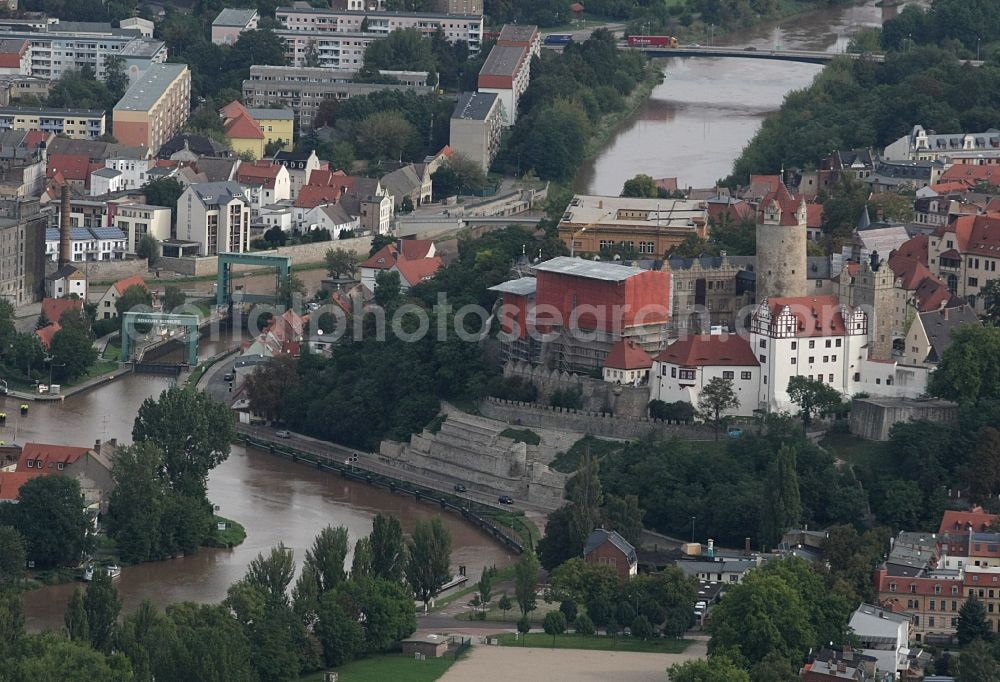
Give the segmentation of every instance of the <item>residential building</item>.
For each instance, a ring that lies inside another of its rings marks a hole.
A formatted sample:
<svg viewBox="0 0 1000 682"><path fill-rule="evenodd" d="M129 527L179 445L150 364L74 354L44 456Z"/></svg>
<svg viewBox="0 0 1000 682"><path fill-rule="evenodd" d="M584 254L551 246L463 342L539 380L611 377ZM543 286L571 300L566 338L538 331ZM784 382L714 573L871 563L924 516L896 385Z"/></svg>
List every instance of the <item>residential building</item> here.
<svg viewBox="0 0 1000 682"><path fill-rule="evenodd" d="M392 198L386 194L369 194L361 196L348 194L341 197L340 203L349 214L358 218L358 225L359 229L373 235L385 235L391 231L391 222L394 212L394 206Z"/></svg>
<svg viewBox="0 0 1000 682"><path fill-rule="evenodd" d="M431 10L438 13L450 15L483 15L483 0L434 0L431 4Z"/></svg>
<svg viewBox="0 0 1000 682"><path fill-rule="evenodd" d="M165 43L160 40L155 40L150 37L137 38L124 45L119 53L124 62L125 72L129 79L129 83L133 83L146 73L150 66L154 64L163 64L166 60L168 51Z"/></svg>
<svg viewBox="0 0 1000 682"><path fill-rule="evenodd" d="M290 106L300 130L311 128L320 105L325 100L344 101L352 97L366 95L386 90L414 91L419 94L429 94L435 89L427 84L428 72L382 71L380 75L397 79L399 83L357 83L352 80L358 75L355 71L323 67L253 65L250 69L250 78L242 82L243 99L247 107ZM328 52L319 59L334 57Z"/></svg>
<svg viewBox="0 0 1000 682"><path fill-rule="evenodd" d="M283 151L276 152L272 161L285 167L289 175L290 198L294 200L300 188L308 184L311 172L326 168L328 164L319 160L314 150L311 150L307 153Z"/></svg>
<svg viewBox="0 0 1000 682"><path fill-rule="evenodd" d="M639 257L659 258L691 236L707 237L707 203L700 200L633 198L603 196L575 195L560 220L558 229L560 237L574 254L598 254L609 249L620 248L636 253Z"/></svg>
<svg viewBox="0 0 1000 682"><path fill-rule="evenodd" d="M334 203L315 207L305 214L305 230L328 230L333 240L339 239L342 232L347 231L356 231L359 227L359 221L357 217L350 214L341 203ZM420 281L412 282L408 280L404 283L408 287ZM400 269L401 276L408 272L406 268Z"/></svg>
<svg viewBox="0 0 1000 682"><path fill-rule="evenodd" d="M171 238L172 208L136 203L108 203L109 221L126 236L126 248L129 253L136 253L138 245L146 235L151 235L158 241L163 241Z"/></svg>
<svg viewBox="0 0 1000 682"><path fill-rule="evenodd" d="M180 133L169 139L161 148L156 158L163 160L172 160L194 162L208 157L220 159L234 159L237 155L222 143L207 136L188 133Z"/></svg>
<svg viewBox="0 0 1000 682"><path fill-rule="evenodd" d="M669 345L653 360L650 379L650 399L670 403L680 401L697 406L703 387L714 379L729 380L740 404L730 414L751 417L761 406L762 366L746 338L729 334L702 334L683 337Z"/></svg>
<svg viewBox="0 0 1000 682"><path fill-rule="evenodd" d="M27 442L22 449L16 468L17 472L32 472L43 475L61 474L79 482L86 506L105 504L108 497L115 487L111 472L111 463L113 455L114 441L103 447L99 442L94 448L88 448Z"/></svg>
<svg viewBox="0 0 1000 682"><path fill-rule="evenodd" d="M924 187L936 184L944 170L944 162L936 160L893 160L885 158L879 158L872 173L866 180L873 192L893 191L898 192L919 190Z"/></svg>
<svg viewBox="0 0 1000 682"><path fill-rule="evenodd" d="M841 651L826 649L820 651L813 660L805 664L799 672L799 678L804 682L881 682L877 660L873 657L847 649Z"/></svg>
<svg viewBox="0 0 1000 682"><path fill-rule="evenodd" d="M95 197L105 196L111 193L123 191L124 187L124 178L122 172L115 169L106 167L93 170L90 175L90 196Z"/></svg>
<svg viewBox="0 0 1000 682"><path fill-rule="evenodd" d="M157 167L156 159L147 157L139 158L120 158L107 158L104 163L106 169L112 169L120 172L121 178L120 182L122 190L131 190L140 189L152 179L150 172Z"/></svg>
<svg viewBox="0 0 1000 682"><path fill-rule="evenodd" d="M139 35L136 31L116 29L107 24L75 22L58 22L44 24L39 27L24 27L1 34L5 40L26 40L29 45L29 66L26 74L53 81L60 79L68 72L78 70L86 66L93 68L98 79L103 81L107 78L106 62L109 57L121 55L130 44L137 42L146 43L149 39ZM138 67L139 62L145 62L145 69L150 63L163 62L166 58L166 50L161 41L154 41L160 44L161 49L145 57L135 57L132 64ZM127 57L126 68L130 68Z"/></svg>
<svg viewBox="0 0 1000 682"><path fill-rule="evenodd" d="M531 25L505 24L496 40L496 45L503 46L524 47L528 48L529 54L529 60L533 56L540 56L541 52L541 35L537 26Z"/></svg>
<svg viewBox="0 0 1000 682"><path fill-rule="evenodd" d="M938 227L928 238L927 265L932 272L943 280L952 294L965 298L976 311L982 313L985 307L980 292L987 282L998 277L996 273L1000 259L1000 212L993 212L980 215L963 215L953 218L948 224Z"/></svg>
<svg viewBox="0 0 1000 682"><path fill-rule="evenodd" d="M114 282L100 299L97 303L97 315L98 319L110 319L118 316L116 305L117 300L132 286L138 286L149 289L144 280L138 275L134 275Z"/></svg>
<svg viewBox="0 0 1000 682"><path fill-rule="evenodd" d="M40 300L44 287L45 216L41 213L38 200L12 197L0 199L0 295L16 306Z"/></svg>
<svg viewBox="0 0 1000 682"><path fill-rule="evenodd" d="M449 145L455 152L478 164L484 172L488 171L500 147L502 131L507 117L500 97L495 93L485 93L473 92L460 94L450 122Z"/></svg>
<svg viewBox="0 0 1000 682"><path fill-rule="evenodd" d="M289 108L251 108L247 110L264 135L265 152L269 145L279 145L281 150L291 152L294 132L294 112Z"/></svg>
<svg viewBox="0 0 1000 682"><path fill-rule="evenodd" d="M857 639L863 654L875 658L879 669L884 673L892 673L892 679L896 679L909 668L909 616L891 611L878 606L862 603L850 617L849 625Z"/></svg>
<svg viewBox="0 0 1000 682"><path fill-rule="evenodd" d="M32 97L44 101L48 98L52 85L51 81L33 76L11 76L0 76L0 106L9 106L16 103L26 97Z"/></svg>
<svg viewBox="0 0 1000 682"><path fill-rule="evenodd" d="M241 163L238 169L237 182L247 188L247 193L251 206L251 216L256 217L263 206L290 199L290 180L288 171L283 165L267 161L257 161L248 163Z"/></svg>
<svg viewBox="0 0 1000 682"><path fill-rule="evenodd" d="M126 234L116 227L107 227L98 226L94 227L70 227L71 258L73 263L119 260L124 259L127 249L127 239ZM45 230L45 255L47 260L51 262L58 262L59 237L59 229L50 227Z"/></svg>
<svg viewBox="0 0 1000 682"><path fill-rule="evenodd" d="M45 297L60 298L76 294L82 302L87 300L87 278L84 272L71 265L67 264L45 276Z"/></svg>
<svg viewBox="0 0 1000 682"><path fill-rule="evenodd" d="M101 137L106 132L104 110L81 110L15 106L0 108L0 130L17 130L29 131L36 130L58 135L64 135L73 139L93 139Z"/></svg>
<svg viewBox="0 0 1000 682"><path fill-rule="evenodd" d="M940 309L916 314L909 328L906 332L901 360L904 364L927 367L934 367L939 363L945 350L950 346L953 333L965 325L982 325L979 318L971 307L964 304L954 308L945 307Z"/></svg>
<svg viewBox="0 0 1000 682"><path fill-rule="evenodd" d="M593 531L588 537L583 550L584 559L587 563L610 566L618 576L621 581L626 581L637 575L638 562L635 547L616 531L610 531L600 528Z"/></svg>
<svg viewBox="0 0 1000 682"><path fill-rule="evenodd" d="M15 38L13 39L0 39L0 75L27 76L30 70L29 43L25 38Z"/></svg>
<svg viewBox="0 0 1000 682"><path fill-rule="evenodd" d="M256 159L263 159L269 145L279 145L282 150L289 150L293 134L293 113L291 109L248 109L235 100L219 110L224 124L224 133L231 143L234 152L241 154L250 154Z"/></svg>
<svg viewBox="0 0 1000 682"><path fill-rule="evenodd" d="M372 41L381 38L380 34L352 32L339 32L315 30L311 26L309 30L278 30L274 33L284 41L289 64L293 67L319 67L332 70L343 70L347 72L356 72L364 66L364 53Z"/></svg>
<svg viewBox="0 0 1000 682"><path fill-rule="evenodd" d="M151 154L156 154L160 147L180 130L189 116L191 75L185 64L153 64L128 89L123 97L115 106L113 114L114 132L119 142L149 149Z"/></svg>
<svg viewBox="0 0 1000 682"><path fill-rule="evenodd" d="M512 126L516 121L518 104L530 81L530 70L531 54L528 46L507 46L498 44L492 48L478 76L478 92L497 93L504 107L505 125Z"/></svg>
<svg viewBox="0 0 1000 682"><path fill-rule="evenodd" d="M399 272L401 290L405 291L433 276L443 265L442 259L436 255L436 250L433 242L429 240L415 240L403 239L385 246L360 264L361 284L370 292L375 292L377 275L383 272Z"/></svg>
<svg viewBox="0 0 1000 682"><path fill-rule="evenodd" d="M675 565L686 575L710 584L721 584L725 585L741 583L748 572L760 566L762 562L761 557L755 555L748 558L724 557L715 557L708 560L685 560L677 561Z"/></svg>
<svg viewBox="0 0 1000 682"><path fill-rule="evenodd" d="M400 29L413 28L429 37L440 29L450 42L465 41L474 54L480 49L483 30L483 17L481 13L466 15L413 12L373 12L353 10L322 9L297 5L293 7L278 7L275 12L276 19L289 31L326 32L372 34L374 38L383 37L392 31Z"/></svg>
<svg viewBox="0 0 1000 682"><path fill-rule="evenodd" d="M224 182L191 184L178 200L178 212L176 238L200 244L199 255L215 255L222 252L243 252L249 249L250 203L246 190L238 182Z"/></svg>
<svg viewBox="0 0 1000 682"><path fill-rule="evenodd" d="M221 45L231 45L237 41L241 33L257 29L259 18L258 12L254 9L224 8L212 22L211 39L214 44Z"/></svg>
<svg viewBox="0 0 1000 682"><path fill-rule="evenodd" d="M394 202L396 209L400 208L404 199L409 198L412 207L418 207L431 201L432 195L432 181L426 164L408 164L383 176L380 182Z"/></svg>
<svg viewBox="0 0 1000 682"><path fill-rule="evenodd" d="M602 375L605 382L630 385L641 385L647 383L653 363L651 356L631 339L623 339L615 343L612 347L604 361Z"/></svg>
<svg viewBox="0 0 1000 682"><path fill-rule="evenodd" d="M124 30L136 31L143 37L148 38L152 38L154 33L155 24L149 20L136 17L131 17L119 21L119 27Z"/></svg>
<svg viewBox="0 0 1000 682"><path fill-rule="evenodd" d="M920 125L915 125L909 134L905 135L885 147L883 155L885 159L907 161L932 161L957 162L970 161L975 164L996 163L1000 156L1000 131L992 129L979 133L961 133L939 134L926 130Z"/></svg>

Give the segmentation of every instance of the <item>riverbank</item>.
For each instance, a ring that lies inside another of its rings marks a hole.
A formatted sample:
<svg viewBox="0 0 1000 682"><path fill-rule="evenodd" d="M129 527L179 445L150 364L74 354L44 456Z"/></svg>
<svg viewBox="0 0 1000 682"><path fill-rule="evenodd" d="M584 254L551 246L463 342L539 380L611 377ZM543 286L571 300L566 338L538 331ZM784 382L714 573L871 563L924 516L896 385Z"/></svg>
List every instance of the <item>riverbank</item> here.
<svg viewBox="0 0 1000 682"><path fill-rule="evenodd" d="M663 83L665 59L651 59L646 66L645 77L636 86L626 99L625 104L621 110L604 115L593 127L590 137L585 147L584 161L592 159L599 153L607 142L618 130L623 123L633 115L650 96L655 87Z"/></svg>

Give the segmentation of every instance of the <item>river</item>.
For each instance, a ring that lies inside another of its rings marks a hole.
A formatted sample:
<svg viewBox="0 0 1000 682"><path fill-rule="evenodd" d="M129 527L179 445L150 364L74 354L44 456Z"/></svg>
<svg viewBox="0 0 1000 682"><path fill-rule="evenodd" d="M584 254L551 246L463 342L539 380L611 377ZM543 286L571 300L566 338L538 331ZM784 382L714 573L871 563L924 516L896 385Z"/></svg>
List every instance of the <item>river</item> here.
<svg viewBox="0 0 1000 682"><path fill-rule="evenodd" d="M733 162L758 129L767 114L777 110L788 92L808 86L821 69L820 65L751 59L690 57L665 59L664 81L654 89L649 98L620 127L596 156L585 163L574 180L574 191L618 196L625 180L641 172L659 178L677 176L679 187L710 187L731 172ZM736 32L714 42L718 45L752 46L760 50L780 48L844 52L851 34L860 27L881 25L881 9L874 6L875 0L868 0L862 5L822 9L782 21Z"/></svg>
<svg viewBox="0 0 1000 682"><path fill-rule="evenodd" d="M160 607L179 601L216 602L224 598L228 586L243 576L250 560L281 542L293 549L299 564L317 532L327 524L347 526L351 544L370 532L374 515L381 511L398 515L407 531L417 521L441 513L438 508L378 489L256 451L234 446L229 459L213 471L209 479L209 499L220 508L220 513L245 525L248 540L233 550L204 549L190 557L126 567L117 583L126 613L132 611L147 597ZM9 416L2 439L23 443L27 441L90 446L98 439L129 441L134 417L142 401L166 389L173 380L145 375L128 375L99 388L55 403L32 403L27 417L18 415L17 401L7 398L3 408ZM470 576L478 576L484 565L506 565L512 560L509 551L453 514L442 514L453 540L452 566L465 565ZM65 584L28 591L24 598L29 629L61 628L66 601L80 584ZM235 343L225 334L220 338L203 340L199 352L203 359Z"/></svg>

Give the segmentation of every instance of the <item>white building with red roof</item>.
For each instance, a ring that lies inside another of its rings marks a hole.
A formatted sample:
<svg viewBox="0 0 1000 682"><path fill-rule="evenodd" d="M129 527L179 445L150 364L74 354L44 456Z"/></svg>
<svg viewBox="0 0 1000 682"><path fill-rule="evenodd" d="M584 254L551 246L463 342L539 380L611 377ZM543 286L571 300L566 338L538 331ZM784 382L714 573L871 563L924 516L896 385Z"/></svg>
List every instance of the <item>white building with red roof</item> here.
<svg viewBox="0 0 1000 682"><path fill-rule="evenodd" d="M751 416L761 405L761 366L747 339L737 335L718 334L714 335L693 335L679 340L666 347L654 360L650 381L651 391L650 399L663 401L668 403L682 401L697 406L702 388L715 378L730 380L741 405L731 413L738 416Z"/></svg>
<svg viewBox="0 0 1000 682"><path fill-rule="evenodd" d="M111 464L117 443L114 439L104 446L98 441L93 448L37 443L25 443L18 459L15 471L29 477L39 475L65 475L78 481L87 506L103 503L115 486L111 474Z"/></svg>
<svg viewBox="0 0 1000 682"><path fill-rule="evenodd" d="M399 273L401 289L405 291L419 283L431 278L444 263L436 254L434 243L429 240L413 240L401 239L394 243L386 245L361 264L361 283L369 292L374 292L376 278L380 272L394 271Z"/></svg>
<svg viewBox="0 0 1000 682"><path fill-rule="evenodd" d="M992 212L981 215L961 215L951 220L948 224L940 226L928 237L927 254L927 264L931 271L943 281L952 294L966 298L979 314L984 312L981 290L989 280L1000 277L1000 212Z"/></svg>
<svg viewBox="0 0 1000 682"><path fill-rule="evenodd" d="M644 384L648 379L654 361L649 354L632 339L623 339L614 344L603 363L603 377L605 381L612 383L638 385Z"/></svg>
<svg viewBox="0 0 1000 682"><path fill-rule="evenodd" d="M270 161L256 161L249 163L245 162L240 164L237 173L237 181L243 186L247 188L251 209L251 217L257 217L262 207L291 199L291 189L290 178L287 168L280 164Z"/></svg>

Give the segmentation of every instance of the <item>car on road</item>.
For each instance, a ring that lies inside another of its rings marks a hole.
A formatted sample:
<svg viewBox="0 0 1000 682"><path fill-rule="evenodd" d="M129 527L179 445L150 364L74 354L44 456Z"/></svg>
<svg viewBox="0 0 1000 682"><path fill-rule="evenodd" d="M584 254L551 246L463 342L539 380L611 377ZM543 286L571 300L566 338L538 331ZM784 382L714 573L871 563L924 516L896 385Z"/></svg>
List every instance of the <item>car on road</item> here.
<svg viewBox="0 0 1000 682"><path fill-rule="evenodd" d="M466 488L464 485L460 484L455 484L453 488L455 492L463 493L466 492Z"/></svg>
<svg viewBox="0 0 1000 682"><path fill-rule="evenodd" d="M229 382L233 381L235 377L234 373L230 372L225 374L224 373L223 379L224 381Z"/></svg>
<svg viewBox="0 0 1000 682"><path fill-rule="evenodd" d="M498 501L500 504L511 505L515 502L513 500L510 496L503 495L498 498Z"/></svg>
<svg viewBox="0 0 1000 682"><path fill-rule="evenodd" d="M284 438L286 439L291 437L290 431L282 429L275 432L275 436L279 438Z"/></svg>

